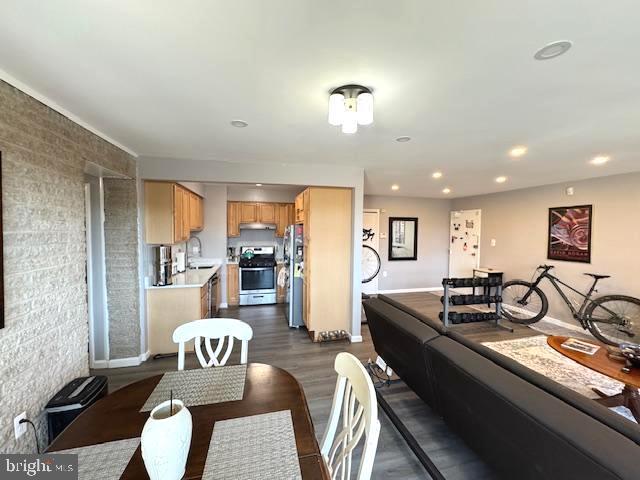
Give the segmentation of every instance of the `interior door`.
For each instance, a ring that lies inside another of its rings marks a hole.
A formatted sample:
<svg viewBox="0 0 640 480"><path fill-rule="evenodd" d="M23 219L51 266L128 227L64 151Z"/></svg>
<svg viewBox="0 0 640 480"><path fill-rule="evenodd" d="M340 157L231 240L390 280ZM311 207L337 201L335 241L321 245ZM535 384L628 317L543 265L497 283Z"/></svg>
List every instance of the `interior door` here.
<svg viewBox="0 0 640 480"><path fill-rule="evenodd" d="M481 213L481 210L474 210L452 211L450 221L449 278L465 278L473 276L473 269L478 268L480 264Z"/></svg>
<svg viewBox="0 0 640 480"><path fill-rule="evenodd" d="M379 247L379 209L365 209L363 215L363 230L369 231L370 229L372 235L367 235L367 239L363 234L363 245L367 245L380 254ZM378 290L378 280L380 273L374 279L369 282L362 284L362 292L366 294L377 294Z"/></svg>

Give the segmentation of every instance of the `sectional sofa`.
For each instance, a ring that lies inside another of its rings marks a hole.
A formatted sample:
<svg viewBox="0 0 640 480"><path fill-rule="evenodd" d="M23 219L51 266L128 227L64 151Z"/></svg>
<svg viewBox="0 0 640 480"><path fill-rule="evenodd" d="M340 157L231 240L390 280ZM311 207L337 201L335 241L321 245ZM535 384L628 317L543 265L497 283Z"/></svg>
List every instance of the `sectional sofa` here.
<svg viewBox="0 0 640 480"><path fill-rule="evenodd" d="M387 296L382 295L363 302L366 315L376 352L425 403L443 417L444 421L502 477L509 480L572 479L589 480L640 479L640 427L597 403L569 389L480 344L472 342L455 331L455 327L447 330L439 320L428 317Z"/></svg>

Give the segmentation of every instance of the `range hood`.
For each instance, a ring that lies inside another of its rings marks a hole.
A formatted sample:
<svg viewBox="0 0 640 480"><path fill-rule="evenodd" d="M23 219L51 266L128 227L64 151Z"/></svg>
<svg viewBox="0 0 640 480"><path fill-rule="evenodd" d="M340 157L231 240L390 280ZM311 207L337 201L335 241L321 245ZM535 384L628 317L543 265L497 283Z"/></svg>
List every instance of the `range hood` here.
<svg viewBox="0 0 640 480"><path fill-rule="evenodd" d="M256 223L241 223L239 226L240 229L249 230L275 230L276 228L276 224Z"/></svg>

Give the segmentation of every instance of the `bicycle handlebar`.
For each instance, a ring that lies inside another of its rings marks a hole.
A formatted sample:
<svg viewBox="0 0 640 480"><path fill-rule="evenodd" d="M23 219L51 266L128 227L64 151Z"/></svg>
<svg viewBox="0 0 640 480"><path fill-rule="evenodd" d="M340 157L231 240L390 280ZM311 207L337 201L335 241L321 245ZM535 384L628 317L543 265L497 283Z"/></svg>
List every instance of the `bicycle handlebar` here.
<svg viewBox="0 0 640 480"><path fill-rule="evenodd" d="M542 269L543 270L548 271L554 268L556 268L552 265L548 265L544 264L538 267L538 269Z"/></svg>

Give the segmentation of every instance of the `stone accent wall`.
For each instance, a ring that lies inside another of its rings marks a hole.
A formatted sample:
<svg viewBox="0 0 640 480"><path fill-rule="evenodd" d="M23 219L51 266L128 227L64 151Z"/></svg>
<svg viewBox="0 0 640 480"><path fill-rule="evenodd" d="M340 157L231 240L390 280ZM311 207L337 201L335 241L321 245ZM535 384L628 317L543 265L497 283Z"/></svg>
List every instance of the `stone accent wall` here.
<svg viewBox="0 0 640 480"><path fill-rule="evenodd" d="M0 80L0 151L2 155L4 237L5 328L0 330L0 453L35 452L33 434L29 431L16 442L13 432L13 418L24 411L39 427L41 442L46 441L46 429L43 408L50 397L64 384L73 378L88 373L88 324L85 275L86 256L83 170L86 160L131 177L136 176L136 166L134 158L8 84Z"/></svg>
<svg viewBox="0 0 640 480"><path fill-rule="evenodd" d="M137 357L140 353L139 292L138 276L134 274L138 270L137 183L135 179L125 179L105 178L103 181L104 189L105 221L104 225L106 264L106 274L109 320L109 337L110 359Z"/></svg>

